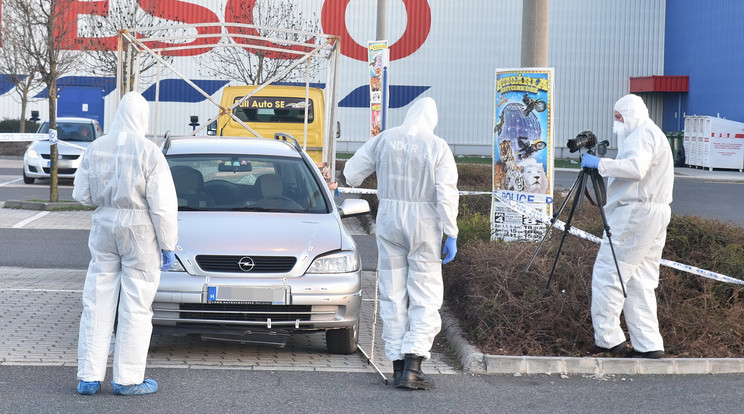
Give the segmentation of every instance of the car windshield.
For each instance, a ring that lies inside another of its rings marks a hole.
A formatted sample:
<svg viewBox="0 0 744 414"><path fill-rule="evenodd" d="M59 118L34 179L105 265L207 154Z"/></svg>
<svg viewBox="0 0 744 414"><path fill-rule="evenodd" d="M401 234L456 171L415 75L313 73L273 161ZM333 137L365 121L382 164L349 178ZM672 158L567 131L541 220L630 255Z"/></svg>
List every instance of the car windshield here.
<svg viewBox="0 0 744 414"><path fill-rule="evenodd" d="M87 123L57 122L57 133L58 139L65 141L73 141L92 142L95 138L93 124ZM49 129L49 123L45 121L39 129L38 133L47 133Z"/></svg>
<svg viewBox="0 0 744 414"><path fill-rule="evenodd" d="M310 213L328 213L329 209L321 184L305 162L299 158L288 158L267 156L201 154L197 155L180 155L167 157L177 192L179 211L207 210L212 211L248 211Z"/></svg>

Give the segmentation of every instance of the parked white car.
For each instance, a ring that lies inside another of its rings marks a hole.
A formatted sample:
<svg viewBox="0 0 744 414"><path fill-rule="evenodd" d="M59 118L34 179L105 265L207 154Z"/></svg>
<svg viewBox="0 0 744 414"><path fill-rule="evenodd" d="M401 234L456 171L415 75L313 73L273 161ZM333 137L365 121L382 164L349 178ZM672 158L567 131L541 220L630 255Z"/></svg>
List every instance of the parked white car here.
<svg viewBox="0 0 744 414"><path fill-rule="evenodd" d="M179 231L175 265L163 273L153 306L153 323L158 333L197 334L210 338L235 341L283 344L293 331L325 331L328 352L351 353L355 351L361 302L361 262L353 239L342 222L341 217L369 213L369 206L365 200L347 199L338 207L318 168L296 142L257 138L184 137L167 140L164 149L176 186L179 208Z"/></svg>
<svg viewBox="0 0 744 414"><path fill-rule="evenodd" d="M73 179L82 159L82 154L91 142L101 136L102 132L99 124L95 119L68 117L57 118L56 130L60 142L57 146L58 150L58 179ZM23 165L23 178L25 184L33 184L36 179L50 179L50 141L34 141L29 146L24 154ZM45 134L49 132L49 123L45 120L36 132Z"/></svg>

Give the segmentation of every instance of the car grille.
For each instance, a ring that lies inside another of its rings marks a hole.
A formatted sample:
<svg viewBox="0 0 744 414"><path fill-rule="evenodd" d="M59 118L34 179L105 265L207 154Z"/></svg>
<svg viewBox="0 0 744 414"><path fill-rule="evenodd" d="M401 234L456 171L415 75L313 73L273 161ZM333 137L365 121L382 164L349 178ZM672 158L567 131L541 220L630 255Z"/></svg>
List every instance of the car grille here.
<svg viewBox="0 0 744 414"><path fill-rule="evenodd" d="M296 257L277 256L232 256L210 255L196 255L196 262L202 270L207 271L237 273L285 273L291 271L297 261ZM240 260L247 257L253 260L254 265L252 269L248 270L242 270L239 264Z"/></svg>
<svg viewBox="0 0 744 414"><path fill-rule="evenodd" d="M204 304L188 303L180 305L180 319L199 320L215 320L265 323L269 319L273 322L289 321L293 322L298 321L310 321L312 312L312 306L308 305L275 305L253 304Z"/></svg>
<svg viewBox="0 0 744 414"><path fill-rule="evenodd" d="M59 154L57 159L64 160L77 160L80 156L80 154L73 154L67 155ZM51 158L50 154L41 154L42 158L47 160L51 159Z"/></svg>
<svg viewBox="0 0 744 414"><path fill-rule="evenodd" d="M75 174L76 170L75 168L58 168L58 174L73 175ZM50 168L43 168L44 173L49 174L50 174Z"/></svg>

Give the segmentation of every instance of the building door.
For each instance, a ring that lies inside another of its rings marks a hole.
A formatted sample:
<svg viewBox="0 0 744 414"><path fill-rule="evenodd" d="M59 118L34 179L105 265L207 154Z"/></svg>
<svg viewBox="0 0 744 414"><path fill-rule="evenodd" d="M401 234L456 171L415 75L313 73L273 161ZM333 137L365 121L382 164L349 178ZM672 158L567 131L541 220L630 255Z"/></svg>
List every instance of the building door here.
<svg viewBox="0 0 744 414"><path fill-rule="evenodd" d="M59 93L57 117L78 117L91 118L97 120L103 130L104 126L104 89L100 86L78 85L68 85L61 88Z"/></svg>

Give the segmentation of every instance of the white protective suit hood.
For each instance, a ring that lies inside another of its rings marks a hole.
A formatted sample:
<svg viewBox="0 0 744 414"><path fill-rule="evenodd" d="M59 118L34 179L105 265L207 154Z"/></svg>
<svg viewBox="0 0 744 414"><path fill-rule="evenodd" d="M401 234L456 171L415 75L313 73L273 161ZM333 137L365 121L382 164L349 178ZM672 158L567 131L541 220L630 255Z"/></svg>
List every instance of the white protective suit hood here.
<svg viewBox="0 0 744 414"><path fill-rule="evenodd" d="M149 105L142 95L136 92L130 92L125 94L120 103L116 113L111 127L110 134L117 134L123 132L145 137L149 122Z"/></svg>
<svg viewBox="0 0 744 414"><path fill-rule="evenodd" d="M425 97L416 101L412 107L408 109L404 122L400 127L403 133L408 136L414 136L420 131L432 134L438 122L438 113L435 101L429 97Z"/></svg>
<svg viewBox="0 0 744 414"><path fill-rule="evenodd" d="M649 119L649 115L648 110L642 99L638 96L633 94L628 94L618 100L613 109L622 115L625 132L626 137L634 131L647 120Z"/></svg>

